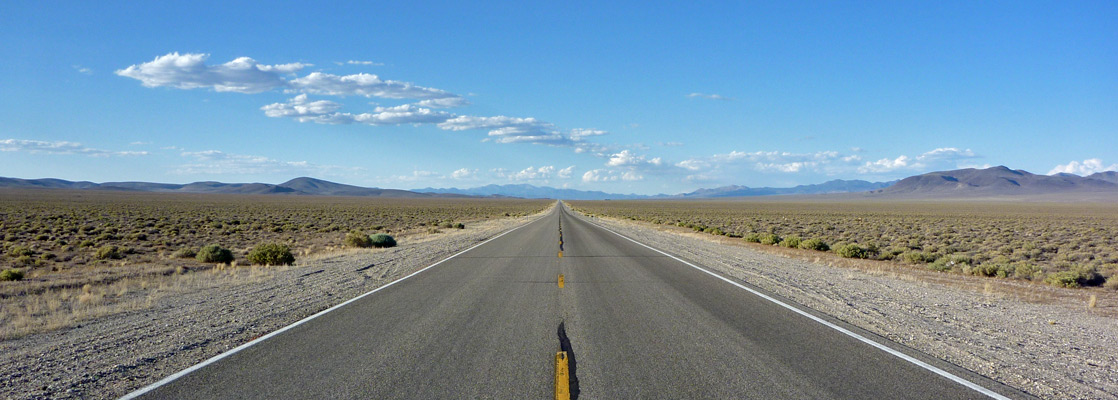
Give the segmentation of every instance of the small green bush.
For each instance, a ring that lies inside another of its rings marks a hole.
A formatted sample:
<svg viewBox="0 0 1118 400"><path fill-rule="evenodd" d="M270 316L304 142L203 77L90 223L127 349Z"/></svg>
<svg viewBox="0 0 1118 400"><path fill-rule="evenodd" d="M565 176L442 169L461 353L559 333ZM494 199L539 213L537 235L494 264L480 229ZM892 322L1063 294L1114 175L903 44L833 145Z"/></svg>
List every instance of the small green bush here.
<svg viewBox="0 0 1118 400"><path fill-rule="evenodd" d="M354 231L347 234L344 240L345 245L351 247L365 248L373 246L370 237L370 236L360 232Z"/></svg>
<svg viewBox="0 0 1118 400"><path fill-rule="evenodd" d="M465 225L462 223L456 223L454 226L455 229L465 229Z"/></svg>
<svg viewBox="0 0 1118 400"><path fill-rule="evenodd" d="M1049 274L1044 278L1044 282L1049 285L1060 287L1075 288L1080 287L1079 279L1081 275L1077 272L1073 271L1061 271Z"/></svg>
<svg viewBox="0 0 1118 400"><path fill-rule="evenodd" d="M761 243L761 234L759 233L750 233L746 235L745 235L743 239L747 242L756 243Z"/></svg>
<svg viewBox="0 0 1118 400"><path fill-rule="evenodd" d="M760 238L760 243L767 245L776 245L780 243L781 239L778 235L771 233L767 234L762 234Z"/></svg>
<svg viewBox="0 0 1118 400"><path fill-rule="evenodd" d="M276 243L267 243L256 246L248 253L247 258L249 262L255 265L289 265L294 263L295 259L288 245Z"/></svg>
<svg viewBox="0 0 1118 400"><path fill-rule="evenodd" d="M30 256L34 254L34 253L29 247L16 245L9 248L7 253L10 257L17 258L23 256Z"/></svg>
<svg viewBox="0 0 1118 400"><path fill-rule="evenodd" d="M21 270L15 269L6 269L0 272L0 281L18 281L24 279L24 274Z"/></svg>
<svg viewBox="0 0 1118 400"><path fill-rule="evenodd" d="M842 246L835 251L839 256L847 258L867 258L867 253L865 249L857 244L851 243Z"/></svg>
<svg viewBox="0 0 1118 400"><path fill-rule="evenodd" d="M1118 275L1114 275L1106 279L1105 284L1104 282L1104 287L1111 290L1118 290Z"/></svg>
<svg viewBox="0 0 1118 400"><path fill-rule="evenodd" d="M119 259L123 258L123 254L121 250L118 246L112 245L108 245L100 248L96 251L95 256L97 259L104 260L115 259Z"/></svg>
<svg viewBox="0 0 1118 400"><path fill-rule="evenodd" d="M798 248L802 242L802 239L798 236L795 235L784 238L780 243L781 246L791 248Z"/></svg>
<svg viewBox="0 0 1118 400"><path fill-rule="evenodd" d="M802 241L799 246L802 249L814 250L819 251L826 251L830 250L829 245L822 240L813 238Z"/></svg>
<svg viewBox="0 0 1118 400"><path fill-rule="evenodd" d="M908 263L913 264L918 264L929 263L935 261L936 257L934 255L920 251L909 251L901 254L901 259Z"/></svg>
<svg viewBox="0 0 1118 400"><path fill-rule="evenodd" d="M397 244L394 238L388 234L380 233L370 235L371 245L377 248L382 248L395 247Z"/></svg>
<svg viewBox="0 0 1118 400"><path fill-rule="evenodd" d="M197 253L195 257L197 261L208 263L228 263L233 261L234 257L231 251L215 244L202 247Z"/></svg>
<svg viewBox="0 0 1118 400"><path fill-rule="evenodd" d="M183 248L173 253L174 258L194 258L197 253L193 249L189 248Z"/></svg>

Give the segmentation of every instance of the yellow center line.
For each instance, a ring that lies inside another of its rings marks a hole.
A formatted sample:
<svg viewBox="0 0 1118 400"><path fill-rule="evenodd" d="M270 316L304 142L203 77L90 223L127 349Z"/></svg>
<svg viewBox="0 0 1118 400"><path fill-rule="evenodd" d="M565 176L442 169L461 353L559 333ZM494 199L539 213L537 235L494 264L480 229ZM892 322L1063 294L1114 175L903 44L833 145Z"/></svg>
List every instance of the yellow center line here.
<svg viewBox="0 0 1118 400"><path fill-rule="evenodd" d="M563 274L559 274L558 277L558 287L560 288L564 288L565 283L564 276Z"/></svg>
<svg viewBox="0 0 1118 400"><path fill-rule="evenodd" d="M555 400L570 400L570 386L567 355L563 350L556 353L555 362Z"/></svg>

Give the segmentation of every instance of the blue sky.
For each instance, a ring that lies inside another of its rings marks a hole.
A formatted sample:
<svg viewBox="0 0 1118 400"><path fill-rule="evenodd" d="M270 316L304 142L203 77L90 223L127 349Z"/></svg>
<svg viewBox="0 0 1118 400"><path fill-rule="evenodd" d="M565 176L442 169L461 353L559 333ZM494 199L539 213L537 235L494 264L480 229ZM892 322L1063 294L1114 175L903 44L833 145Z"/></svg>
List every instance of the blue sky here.
<svg viewBox="0 0 1118 400"><path fill-rule="evenodd" d="M279 183L301 175L365 186L411 188L520 183L628 193L676 193L724 185L787 186L837 179L889 180L936 170L1003 165L1036 173L1070 172L1086 174L1118 167L1118 2L756 2L678 4L641 2L545 3L397 2L362 5L328 4L311 6L298 2L13 2L0 7L0 176L101 181L189 182L206 180Z"/></svg>

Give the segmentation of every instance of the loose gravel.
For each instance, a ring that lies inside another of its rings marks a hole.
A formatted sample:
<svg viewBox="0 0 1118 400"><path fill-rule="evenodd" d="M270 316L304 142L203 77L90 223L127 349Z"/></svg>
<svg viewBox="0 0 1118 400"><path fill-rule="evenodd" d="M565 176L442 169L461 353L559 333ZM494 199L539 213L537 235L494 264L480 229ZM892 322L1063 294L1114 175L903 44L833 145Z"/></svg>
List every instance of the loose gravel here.
<svg viewBox="0 0 1118 400"><path fill-rule="evenodd" d="M1029 302L1027 292L1068 291L1027 284L1015 289L1008 283L989 284L993 279L934 273L901 273L827 265L825 259L806 260L765 251L707 234L691 234L681 229L625 220L594 217L589 220L646 244L668 252L690 262L707 267L932 356L952 363L1041 398L1070 399L1118 398L1118 320L1113 314L1089 310L1084 303L1045 295L1046 301ZM987 283L977 291L970 286L943 282L964 280L972 283L985 279ZM1113 303L1115 296L1111 295L1104 300Z"/></svg>
<svg viewBox="0 0 1118 400"><path fill-rule="evenodd" d="M440 234L400 238L398 247L374 250L349 250L298 261L297 265L286 267L241 267L222 272L197 272L198 276L185 275L184 279L212 279L209 283L191 285L189 290L157 297L148 308L105 316L68 328L0 342L0 398L16 399L116 398L287 325L412 273L503 232L546 215L546 211L536 216L493 220L472 224L464 230L447 230Z"/></svg>

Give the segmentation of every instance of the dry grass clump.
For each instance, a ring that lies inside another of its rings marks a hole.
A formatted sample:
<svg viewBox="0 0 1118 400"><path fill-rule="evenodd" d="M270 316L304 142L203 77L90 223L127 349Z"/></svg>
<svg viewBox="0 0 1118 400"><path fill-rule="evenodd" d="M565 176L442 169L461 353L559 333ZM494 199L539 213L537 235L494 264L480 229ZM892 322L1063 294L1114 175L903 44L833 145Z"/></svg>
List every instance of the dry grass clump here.
<svg viewBox="0 0 1118 400"><path fill-rule="evenodd" d="M1040 282L1059 287L1078 287L1101 286L1118 289L1118 204L1049 204L886 201L837 203L804 201L786 202L762 199L740 201L576 201L567 203L583 213L690 228L695 231L742 238L748 242L793 247L783 243L793 236L801 241L797 247L821 251L832 251L843 257L890 261L919 266L930 270Z"/></svg>

